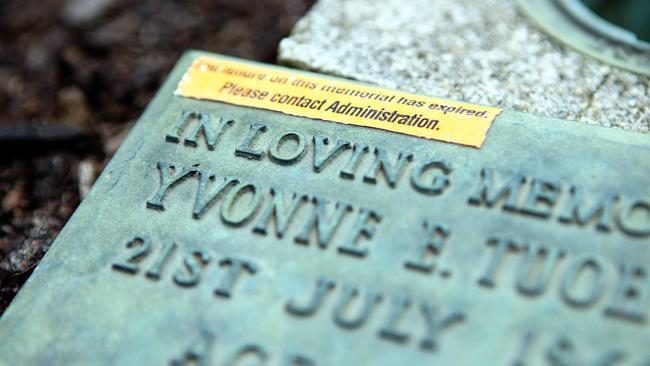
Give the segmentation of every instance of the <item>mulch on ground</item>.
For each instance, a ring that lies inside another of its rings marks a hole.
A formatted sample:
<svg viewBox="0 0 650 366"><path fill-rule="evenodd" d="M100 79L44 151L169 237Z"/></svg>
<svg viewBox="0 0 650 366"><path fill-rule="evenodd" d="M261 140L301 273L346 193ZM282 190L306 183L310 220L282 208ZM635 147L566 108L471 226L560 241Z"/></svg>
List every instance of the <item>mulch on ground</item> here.
<svg viewBox="0 0 650 366"><path fill-rule="evenodd" d="M313 0L204 0L186 1L140 0L5 0L0 3L0 315L19 290L74 210L98 173L117 148L183 51L192 48L274 63L278 43L312 4Z"/></svg>

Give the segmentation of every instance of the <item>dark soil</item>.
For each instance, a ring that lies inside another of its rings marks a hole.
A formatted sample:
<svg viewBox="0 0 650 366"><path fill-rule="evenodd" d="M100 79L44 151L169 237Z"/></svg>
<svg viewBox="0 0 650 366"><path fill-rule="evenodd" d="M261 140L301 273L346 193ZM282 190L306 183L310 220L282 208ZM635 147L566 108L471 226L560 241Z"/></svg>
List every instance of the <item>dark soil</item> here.
<svg viewBox="0 0 650 366"><path fill-rule="evenodd" d="M0 4L0 314L4 311L72 213L96 176L114 152L182 52L190 47L267 62L275 62L278 42L289 33L293 25L306 11L314 0L180 0L174 1L152 0L2 0Z"/></svg>

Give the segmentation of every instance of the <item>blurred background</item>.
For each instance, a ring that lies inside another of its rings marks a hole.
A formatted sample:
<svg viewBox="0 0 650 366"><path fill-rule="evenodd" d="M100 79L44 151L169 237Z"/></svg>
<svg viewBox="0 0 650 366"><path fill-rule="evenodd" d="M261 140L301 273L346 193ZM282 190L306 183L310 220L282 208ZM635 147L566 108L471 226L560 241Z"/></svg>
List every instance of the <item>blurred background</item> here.
<svg viewBox="0 0 650 366"><path fill-rule="evenodd" d="M267 62L275 63L278 42L289 33L294 24L312 5L313 0L177 0L1 0L0 5L0 315L29 275L130 129L183 51L193 48Z"/></svg>

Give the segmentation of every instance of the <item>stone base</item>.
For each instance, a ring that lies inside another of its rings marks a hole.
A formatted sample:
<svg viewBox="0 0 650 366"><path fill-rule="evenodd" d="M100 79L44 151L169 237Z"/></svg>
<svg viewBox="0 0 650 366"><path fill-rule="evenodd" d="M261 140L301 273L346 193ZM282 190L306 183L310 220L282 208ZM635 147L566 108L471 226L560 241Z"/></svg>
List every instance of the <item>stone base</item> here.
<svg viewBox="0 0 650 366"><path fill-rule="evenodd" d="M454 0L384 0L380 2L369 0L320 0L294 29L292 35L281 42L279 56L282 63L320 72L356 79L402 90L435 96L526 111L543 116L567 119L648 133L650 129L650 114L645 110L650 104L650 79L610 66L564 46L541 31L527 18L520 13L513 0Z"/></svg>

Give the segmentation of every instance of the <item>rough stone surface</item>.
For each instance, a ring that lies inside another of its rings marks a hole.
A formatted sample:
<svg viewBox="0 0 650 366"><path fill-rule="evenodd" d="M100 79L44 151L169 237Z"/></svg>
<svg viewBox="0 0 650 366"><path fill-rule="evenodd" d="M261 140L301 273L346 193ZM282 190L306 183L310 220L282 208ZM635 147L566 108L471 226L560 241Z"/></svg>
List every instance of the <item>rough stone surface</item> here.
<svg viewBox="0 0 650 366"><path fill-rule="evenodd" d="M650 79L608 65L578 53L546 35L518 10L514 1L494 0L471 1L421 0L386 0L379 2L368 0L322 0L296 25L291 36L281 42L279 57L282 63L428 95L510 108L535 114L633 130L646 133L650 132Z"/></svg>

